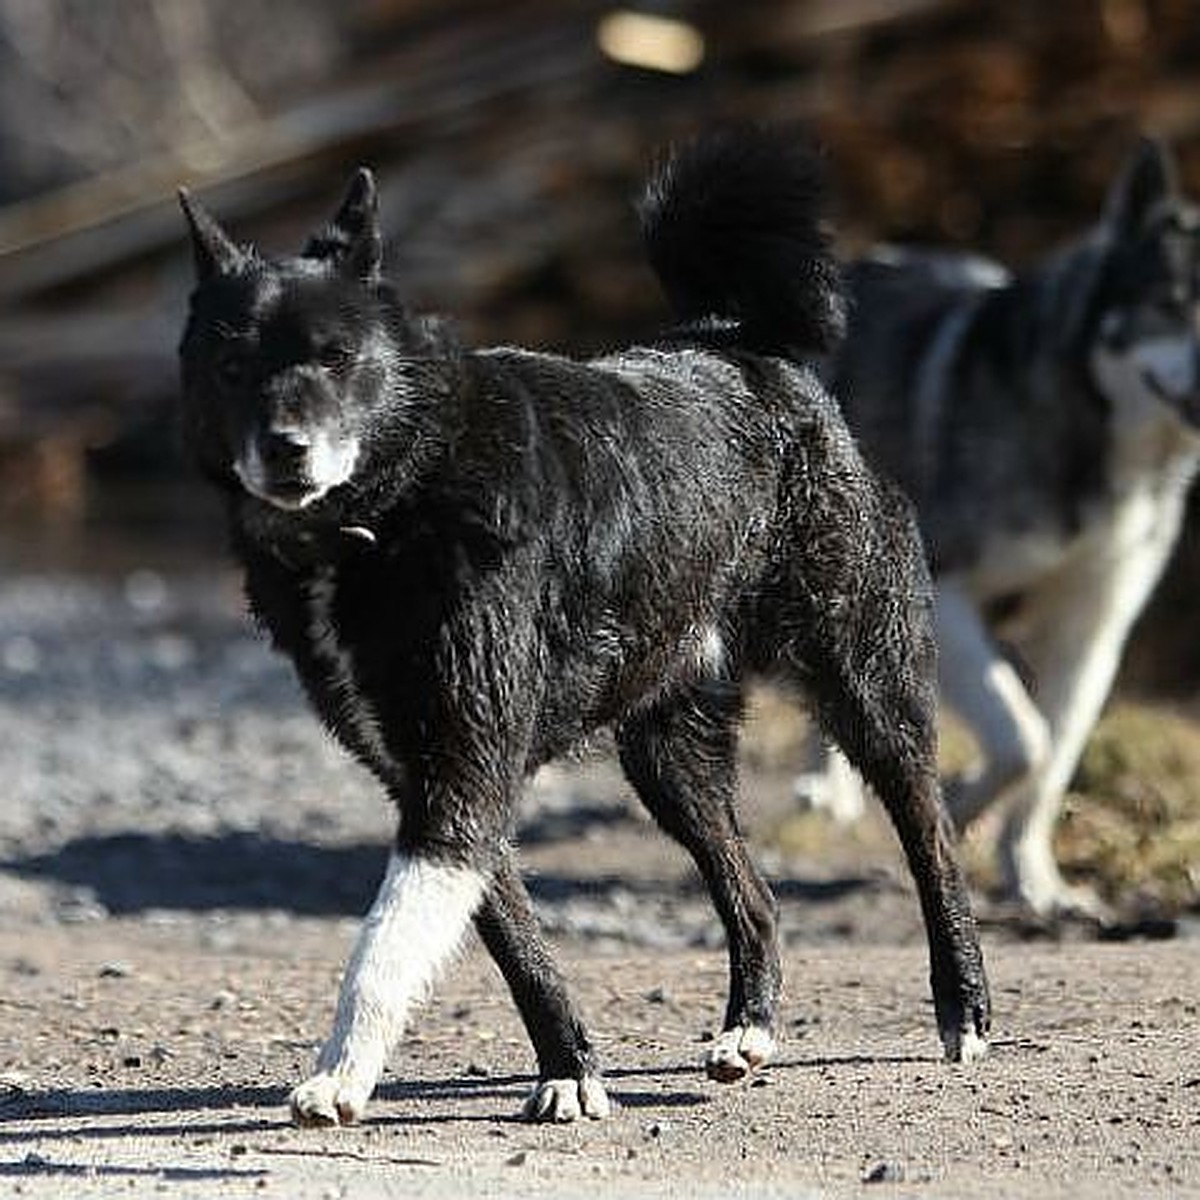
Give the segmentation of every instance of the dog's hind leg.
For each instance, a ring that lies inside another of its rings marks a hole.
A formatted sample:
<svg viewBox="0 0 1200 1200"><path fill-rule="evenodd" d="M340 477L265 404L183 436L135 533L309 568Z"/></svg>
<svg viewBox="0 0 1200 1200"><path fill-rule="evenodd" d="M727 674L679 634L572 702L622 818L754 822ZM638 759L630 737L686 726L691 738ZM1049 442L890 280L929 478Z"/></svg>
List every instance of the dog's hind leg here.
<svg viewBox="0 0 1200 1200"><path fill-rule="evenodd" d="M522 1116L531 1121L569 1122L583 1116L598 1118L607 1116L610 1108L585 1028L573 1006L564 981L550 955L511 851L504 851L482 905L475 915L475 924L484 943L505 978L535 1050L539 1071L538 1083L525 1104Z"/></svg>
<svg viewBox="0 0 1200 1200"><path fill-rule="evenodd" d="M726 1083L741 1078L769 1059L774 1051L773 1026L781 979L774 897L748 855L735 813L737 723L741 712L740 696L727 686L714 684L666 699L624 722L617 734L621 762L631 783L660 826L691 854L706 883L727 934L730 969L730 989L722 1032L707 1053L706 1071L713 1078Z"/></svg>
<svg viewBox="0 0 1200 1200"><path fill-rule="evenodd" d="M914 622L912 606L883 592L868 600L844 629L827 624L824 635L803 649L810 693L816 701L823 727L839 744L890 813L916 883L929 943L932 987L939 1031L948 1060L967 1061L984 1054L991 1006L981 952L962 871L957 860L952 831L940 800L936 761L936 692L933 686L933 644L923 621Z"/></svg>

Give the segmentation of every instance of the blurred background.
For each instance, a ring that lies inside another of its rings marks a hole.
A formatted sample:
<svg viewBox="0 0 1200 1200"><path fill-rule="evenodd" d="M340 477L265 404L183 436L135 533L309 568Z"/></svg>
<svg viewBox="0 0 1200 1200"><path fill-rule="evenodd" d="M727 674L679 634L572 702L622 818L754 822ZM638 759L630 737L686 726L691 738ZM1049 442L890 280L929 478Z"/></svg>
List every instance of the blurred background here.
<svg viewBox="0 0 1200 1200"><path fill-rule="evenodd" d="M368 162L379 172L390 273L416 303L456 315L470 339L585 352L654 332L665 311L638 248L632 204L654 148L720 120L745 118L810 127L827 151L839 237L847 254L879 238L969 245L1018 266L1093 220L1117 168L1142 130L1171 141L1187 188L1200 196L1200 7L1191 0L770 0L613 4L536 0L0 0L0 582L112 578L135 608L153 609L175 571L223 570L221 517L180 456L174 431L175 351L191 275L174 191L193 186L239 237L290 249L332 209L353 166ZM1189 531L1128 655L1119 698L1087 757L1060 840L1066 863L1186 907L1200 896L1200 656L1194 596L1200 587L1200 537L1195 502ZM0 694L17 695L48 659L25 607L7 612L0 594Z"/></svg>

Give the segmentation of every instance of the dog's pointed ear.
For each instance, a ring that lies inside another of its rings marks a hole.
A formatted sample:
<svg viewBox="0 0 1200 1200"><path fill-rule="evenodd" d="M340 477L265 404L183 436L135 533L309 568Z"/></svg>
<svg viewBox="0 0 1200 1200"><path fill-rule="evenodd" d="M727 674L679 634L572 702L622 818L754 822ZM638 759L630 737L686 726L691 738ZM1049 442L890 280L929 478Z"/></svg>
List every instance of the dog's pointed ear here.
<svg viewBox="0 0 1200 1200"><path fill-rule="evenodd" d="M1130 234L1138 231L1155 208L1177 192L1177 174L1171 153L1163 143L1153 138L1143 137L1111 189L1105 207L1105 222L1118 233Z"/></svg>
<svg viewBox="0 0 1200 1200"><path fill-rule="evenodd" d="M232 241L212 215L182 186L178 192L181 207L189 226L198 281L203 282L221 274L231 274L245 262L245 253Z"/></svg>
<svg viewBox="0 0 1200 1200"><path fill-rule="evenodd" d="M332 261L346 275L368 282L376 282L380 276L382 257L382 238L379 227L377 192L373 173L362 166L353 176L339 209L328 225L308 240L302 252L303 257Z"/></svg>

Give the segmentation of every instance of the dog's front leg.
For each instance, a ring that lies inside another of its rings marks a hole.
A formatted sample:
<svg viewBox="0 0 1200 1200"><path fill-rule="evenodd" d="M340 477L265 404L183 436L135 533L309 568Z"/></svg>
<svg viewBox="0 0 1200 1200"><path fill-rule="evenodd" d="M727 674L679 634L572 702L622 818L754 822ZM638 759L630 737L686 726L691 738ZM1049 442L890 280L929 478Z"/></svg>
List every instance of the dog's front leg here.
<svg viewBox="0 0 1200 1200"><path fill-rule="evenodd" d="M333 1029L319 1054L315 1074L298 1086L291 1095L291 1111L297 1124L321 1126L352 1123L360 1118L383 1070L388 1053L401 1034L412 1005L424 997L443 965L452 957L486 888L486 875L472 867L416 853L395 852L389 862L387 872L355 943L341 985Z"/></svg>
<svg viewBox="0 0 1200 1200"><path fill-rule="evenodd" d="M1126 545L1115 547L1108 558L1066 570L1034 591L1026 600L1027 616L1020 647L1037 678L1039 702L1050 726L1051 751L1014 795L999 844L1001 870L1007 890L1036 912L1047 915L1076 914L1104 922L1113 918L1109 909L1088 886L1069 884L1060 873L1053 851L1053 836L1065 792L1114 682L1129 631L1143 608L1169 554L1179 519L1167 509L1155 514L1156 522L1143 532L1134 524ZM1132 533L1143 533L1139 542Z"/></svg>
<svg viewBox="0 0 1200 1200"><path fill-rule="evenodd" d="M550 955L511 850L506 850L496 868L486 897L474 918L481 937L508 984L538 1058L539 1080L524 1105L523 1116L529 1121L570 1122L582 1116L601 1119L609 1114L610 1106L586 1030L572 1003L563 978Z"/></svg>

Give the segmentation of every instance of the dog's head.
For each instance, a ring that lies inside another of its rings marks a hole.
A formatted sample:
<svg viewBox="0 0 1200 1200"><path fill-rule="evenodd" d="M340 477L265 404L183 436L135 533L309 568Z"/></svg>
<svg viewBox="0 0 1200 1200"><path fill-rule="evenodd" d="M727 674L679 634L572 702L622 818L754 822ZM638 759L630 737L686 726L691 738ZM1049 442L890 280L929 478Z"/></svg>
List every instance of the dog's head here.
<svg viewBox="0 0 1200 1200"><path fill-rule="evenodd" d="M1111 191L1100 230L1109 247L1095 300L1097 315L1093 368L1098 383L1107 394L1138 403L1165 403L1190 425L1200 426L1200 209L1180 195L1171 158L1159 143L1143 140Z"/></svg>
<svg viewBox="0 0 1200 1200"><path fill-rule="evenodd" d="M190 228L197 279L181 349L186 434L204 470L283 510L304 509L353 478L381 403L394 388L396 364L403 357L405 328L381 279L381 243L373 178L365 169L357 172L336 215L296 256L269 260L234 242L196 199L181 191L181 203Z"/></svg>

